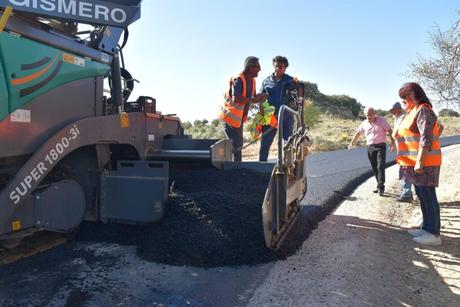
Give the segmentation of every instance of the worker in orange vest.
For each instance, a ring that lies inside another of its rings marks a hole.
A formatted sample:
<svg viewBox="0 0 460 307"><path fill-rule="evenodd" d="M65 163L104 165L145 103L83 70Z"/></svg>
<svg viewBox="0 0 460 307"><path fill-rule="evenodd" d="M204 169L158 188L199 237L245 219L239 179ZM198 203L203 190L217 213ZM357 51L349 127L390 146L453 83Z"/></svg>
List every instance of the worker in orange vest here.
<svg viewBox="0 0 460 307"><path fill-rule="evenodd" d="M417 229L409 229L409 234L413 236L413 240L422 245L441 245L440 230L440 208L435 189L439 183L440 168L442 160L441 146L439 140L441 129L429 99L420 85L414 82L410 82L404 84L399 91L399 95L406 106L406 115L400 124L397 131L398 151L396 160L400 166L400 177L405 179L414 185L415 191L419 199L423 218L422 226Z"/></svg>
<svg viewBox="0 0 460 307"><path fill-rule="evenodd" d="M266 94L256 94L256 83L255 79L261 69L258 57L250 56L246 58L244 65L244 71L237 76L232 77L229 82L229 86L224 95L224 103L219 117L223 124L226 137L232 140L233 148L234 161L241 161L242 159L241 147L243 146L243 123L246 121L250 103L257 103L267 99L268 95Z"/></svg>

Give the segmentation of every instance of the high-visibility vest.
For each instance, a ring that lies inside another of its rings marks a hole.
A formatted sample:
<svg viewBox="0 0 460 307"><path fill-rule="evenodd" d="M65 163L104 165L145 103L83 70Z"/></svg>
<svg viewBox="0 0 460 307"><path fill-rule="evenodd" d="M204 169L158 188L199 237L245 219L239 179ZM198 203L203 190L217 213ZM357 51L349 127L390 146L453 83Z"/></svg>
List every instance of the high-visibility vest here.
<svg viewBox="0 0 460 307"><path fill-rule="evenodd" d="M278 127L278 121L276 116L279 114L273 114L271 117L269 125L274 128L277 129ZM294 84L298 84L299 82L298 78L296 77L295 76L292 80L292 81ZM257 127L258 130L262 131L262 127L260 124L260 127Z"/></svg>
<svg viewBox="0 0 460 307"><path fill-rule="evenodd" d="M228 91L224 95L224 103L219 118L231 126L237 128L241 127L241 124L245 122L247 117L244 113L245 104L235 103L232 98L233 97L232 88L235 81L239 78L242 80L242 97L247 97L246 84L246 80L244 74L240 73L239 75L230 79L229 83L229 87ZM254 97L256 92L256 83L255 78L251 78L252 84L252 97Z"/></svg>
<svg viewBox="0 0 460 307"><path fill-rule="evenodd" d="M397 131L398 135L397 141L398 143L398 151L396 160L399 165L404 166L415 166L419 148L420 138L420 133L414 133L409 129L412 125L417 116L418 112L423 108L427 108L431 110L431 106L428 104L422 104L418 106L414 106L411 110L410 109L400 124ZM436 120L433 130L433 141L431 149L424 157L422 164L424 166L440 166L442 161L441 148L439 140L439 125Z"/></svg>
<svg viewBox="0 0 460 307"><path fill-rule="evenodd" d="M273 114L270 119L270 121L269 125L274 128L277 129L278 127L278 122L276 117L275 114Z"/></svg>

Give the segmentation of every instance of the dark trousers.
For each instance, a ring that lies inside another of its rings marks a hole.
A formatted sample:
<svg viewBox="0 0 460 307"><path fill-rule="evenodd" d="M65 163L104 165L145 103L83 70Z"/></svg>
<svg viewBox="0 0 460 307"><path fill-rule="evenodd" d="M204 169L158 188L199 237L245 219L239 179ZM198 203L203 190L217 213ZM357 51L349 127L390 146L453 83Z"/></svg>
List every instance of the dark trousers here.
<svg viewBox="0 0 460 307"><path fill-rule="evenodd" d="M234 161L242 161L242 153L241 148L243 145L243 125L242 125L238 128L233 127L229 125L226 123L223 124L224 130L224 132L227 138L232 140L233 146L233 151Z"/></svg>
<svg viewBox="0 0 460 307"><path fill-rule="evenodd" d="M436 235L440 235L440 207L437 198L436 194L435 187L431 186L418 186L414 185L415 191L420 201L421 211L422 209L423 222L422 229L432 234Z"/></svg>
<svg viewBox="0 0 460 307"><path fill-rule="evenodd" d="M259 153L259 161L266 162L268 158L270 148L272 144L278 130L267 125L263 127L263 133L265 133L268 129L272 128L271 131L262 137L261 142ZM286 140L292 135L293 128L293 124L292 115L285 113L283 127L283 139Z"/></svg>
<svg viewBox="0 0 460 307"><path fill-rule="evenodd" d="M385 174L386 152L386 143L381 143L377 144L369 145L367 148L368 157L372 167L374 175L377 181L377 189L382 192L385 188Z"/></svg>

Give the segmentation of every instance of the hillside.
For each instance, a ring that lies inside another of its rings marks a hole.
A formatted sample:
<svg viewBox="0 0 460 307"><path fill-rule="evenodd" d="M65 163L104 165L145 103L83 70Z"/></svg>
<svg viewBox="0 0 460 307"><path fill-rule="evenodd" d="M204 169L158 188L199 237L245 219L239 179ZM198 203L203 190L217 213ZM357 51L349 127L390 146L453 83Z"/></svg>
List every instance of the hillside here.
<svg viewBox="0 0 460 307"><path fill-rule="evenodd" d="M309 128L312 144L310 148L312 152L327 151L331 151L341 149L346 149L352 138L361 120L365 118L362 112L364 106L354 98L344 95L325 95L319 91L317 84L305 81L305 86L305 121ZM188 122L183 123L186 134L192 135L193 138L225 138L220 121L216 119L210 122L205 119L203 120L196 120L192 123ZM442 136L456 135L460 135L460 117L439 116L440 122L444 124L445 128ZM255 126L252 123L256 110L249 114L248 122L244 125L244 139L246 144L250 143L253 139L253 134ZM258 159L258 150L261 143L257 142L247 147L243 152L243 158L251 160ZM388 122L393 126L394 121L388 111L384 110L376 110L378 114L387 118ZM272 146L270 157L276 157L276 139ZM364 138L361 137L357 142L357 146L365 146ZM440 114L447 114L444 111Z"/></svg>
<svg viewBox="0 0 460 307"><path fill-rule="evenodd" d="M321 114L317 124L310 128L310 135L312 143L310 150L313 152L334 151L332 150L346 149L352 138L361 120L357 119L345 119L323 114ZM460 117L438 117L439 121L445 126L445 129L442 136L460 135ZM257 159L260 143L256 143L246 148L246 149L243 153L243 157L249 160ZM276 158L277 154L276 145L275 141L270 153L270 158ZM365 141L362 136L355 145L360 146L365 146ZM391 126L393 124L393 119L389 116L387 119Z"/></svg>

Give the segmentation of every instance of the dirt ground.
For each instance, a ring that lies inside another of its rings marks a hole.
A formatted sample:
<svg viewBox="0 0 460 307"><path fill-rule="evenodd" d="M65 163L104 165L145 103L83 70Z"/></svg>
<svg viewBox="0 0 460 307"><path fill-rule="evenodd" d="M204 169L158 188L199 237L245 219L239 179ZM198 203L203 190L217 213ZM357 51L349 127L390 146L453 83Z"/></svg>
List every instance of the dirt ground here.
<svg viewBox="0 0 460 307"><path fill-rule="evenodd" d="M406 230L417 223L421 216L418 203L399 203L394 200L401 188L397 179L398 165L387 169L387 190L383 198L371 192L375 186L375 179L371 178L361 186L337 208L335 212L320 223L296 255L275 264L264 283L257 288L250 302L251 306L459 306L460 298L460 202L459 175L460 145L443 148L443 165L441 169L440 187L436 190L441 207L441 234L443 242L441 246L421 246L413 241Z"/></svg>

